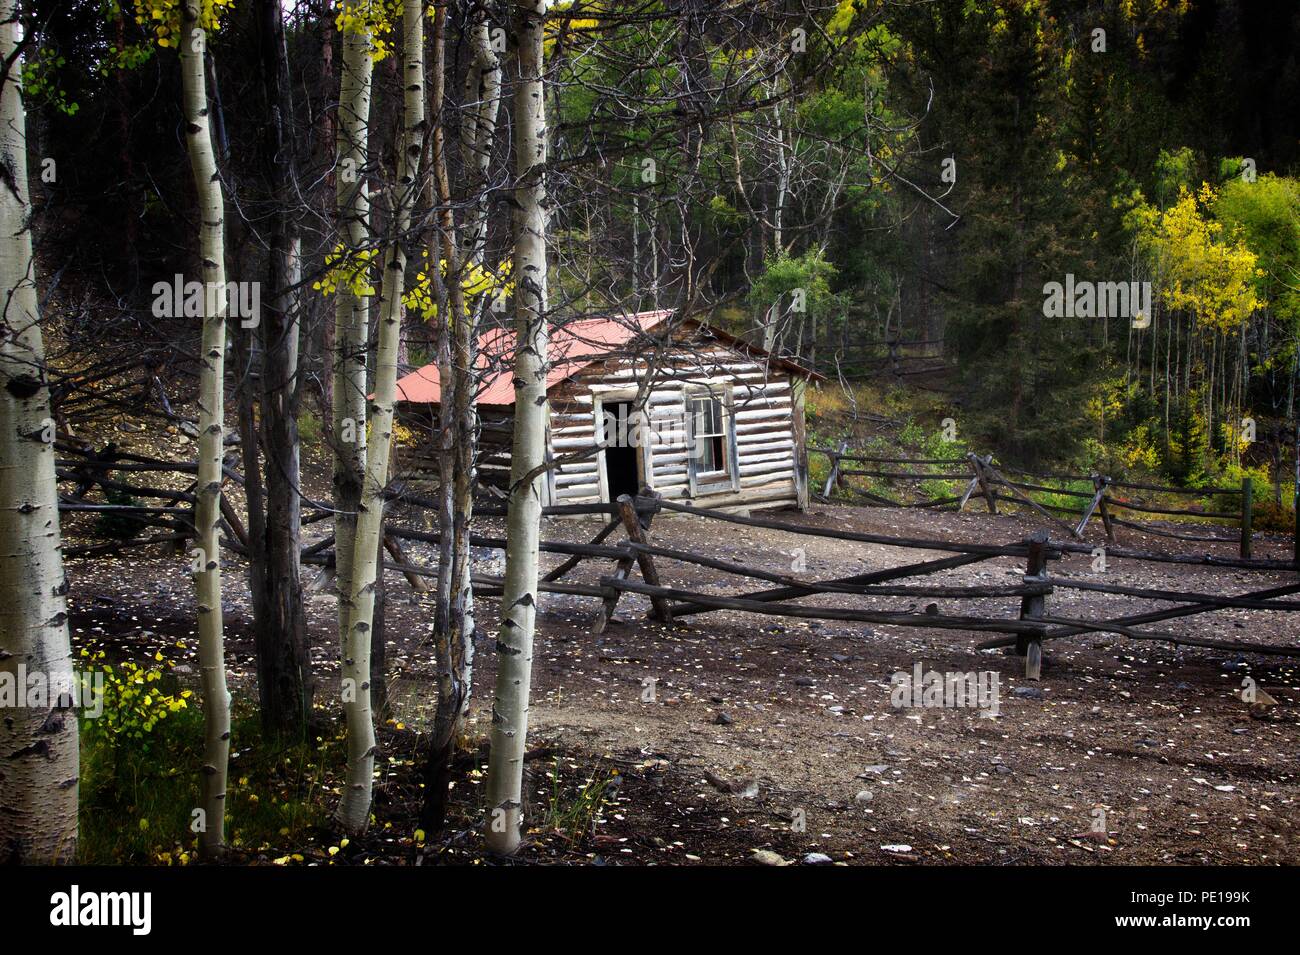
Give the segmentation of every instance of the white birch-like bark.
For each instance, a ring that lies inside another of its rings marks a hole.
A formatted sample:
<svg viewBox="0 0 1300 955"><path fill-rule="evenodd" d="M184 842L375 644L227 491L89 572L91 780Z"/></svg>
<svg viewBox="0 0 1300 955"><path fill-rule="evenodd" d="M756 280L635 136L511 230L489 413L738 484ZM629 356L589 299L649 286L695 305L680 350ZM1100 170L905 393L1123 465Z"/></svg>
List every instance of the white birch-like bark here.
<svg viewBox="0 0 1300 955"><path fill-rule="evenodd" d="M201 773L199 849L202 854L212 857L224 851L224 816L230 735L230 698L227 687L223 645L222 589L219 532L223 446L225 322L227 307L224 238L224 201L211 140L205 69L206 34L200 26L200 0L182 0L182 39L180 52L187 149L199 203L201 269L205 290L200 362L198 464L195 513L196 549L190 553L195 560L201 685L205 721L204 748Z"/></svg>
<svg viewBox="0 0 1300 955"><path fill-rule="evenodd" d="M393 235L386 248L381 294L374 390L369 421L372 445L368 450L362 499L356 523L349 622L343 646L342 670L347 731L347 767L345 787L335 818L347 833L364 833L369 821L376 745L369 687L371 645L379 546L390 455L407 259L404 242L411 224L413 203L420 190L419 175L425 125L423 0L403 0L403 61L404 125L399 154L392 223Z"/></svg>
<svg viewBox="0 0 1300 955"><path fill-rule="evenodd" d="M474 367L479 315L483 302L467 308L460 281L453 290L450 317L455 322L452 373L458 379L452 391L456 462L454 508L459 511L453 553L452 579L459 581L452 614L459 646L454 679L461 692L451 734L458 733L468 715L472 688L475 626L469 552L469 528L473 499L471 470L473 466L476 417ZM470 173L470 199L473 206L460 241L465 253L459 269L473 270L485 266L488 205L487 182L501 100L501 66L492 49L486 11L479 9L469 35L474 63L466 78L464 103L474 103L470 119L462 128L461 141L463 168Z"/></svg>
<svg viewBox="0 0 1300 955"><path fill-rule="evenodd" d="M546 0L518 0L512 5L519 71L514 96L515 147L517 188L516 233L513 267L516 312L515 409L511 485L508 507L506 567L501 602L501 629L496 645L498 664L492 719L488 780L487 845L495 852L509 854L518 849L522 827L522 780L527 728L535 620L542 482L545 446L547 347L546 144L543 37Z"/></svg>
<svg viewBox="0 0 1300 955"><path fill-rule="evenodd" d="M464 290L463 272L484 265L487 218L487 180L501 99L501 67L492 48L486 9L480 6L469 12L474 21L464 29L473 52L464 87L460 148L466 183L462 193L469 208L462 231L457 229L454 200L447 168L443 114L446 41L446 8L440 6L435 13L430 105L433 111L431 180L436 189L441 229L430 249L430 258L445 260L448 281L440 281L438 270L431 273L438 306L438 364L443 393L439 413L440 532L438 592L433 631L438 696L425 767L425 790L420 824L428 831L439 831L444 825L452 753L468 716L472 694L475 627L470 559L470 527L473 505L473 472L476 447L475 346L485 295L470 308Z"/></svg>
<svg viewBox="0 0 1300 955"><path fill-rule="evenodd" d="M349 624L356 525L367 455L366 440L367 353L369 296L353 294L350 288L340 283L336 294L333 368L333 460L335 567L340 642L346 642ZM337 129L335 181L341 252L345 257L363 250L368 240L369 200L366 175L373 69L370 34L362 29L350 27L341 33L343 51ZM362 0L346 0L344 11L353 12ZM355 260L345 260L349 268L355 267Z"/></svg>
<svg viewBox="0 0 1300 955"><path fill-rule="evenodd" d="M73 676L66 610L66 580L61 556L54 449L55 428L50 413L36 285L27 179L25 114L21 96L21 68L15 0L0 0L0 62L6 65L0 81L0 347L0 676L18 696L0 703L0 863L51 864L72 862L76 846L79 762L77 718L72 709ZM46 690L44 697L27 698L27 679L18 680L21 666L27 677L36 676Z"/></svg>

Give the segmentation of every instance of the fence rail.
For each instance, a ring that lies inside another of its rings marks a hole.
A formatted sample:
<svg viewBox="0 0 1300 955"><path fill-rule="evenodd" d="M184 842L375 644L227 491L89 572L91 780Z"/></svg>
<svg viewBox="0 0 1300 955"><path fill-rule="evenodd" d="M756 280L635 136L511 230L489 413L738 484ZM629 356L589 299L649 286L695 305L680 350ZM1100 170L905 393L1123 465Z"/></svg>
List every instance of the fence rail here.
<svg viewBox="0 0 1300 955"><path fill-rule="evenodd" d="M1248 609L1271 613L1300 611L1300 601L1279 599L1300 592L1300 582L1227 596L1079 581L1050 573L1050 561L1093 549L1080 541L1082 529L1099 512L1110 535L1121 520L1108 512L1125 504L1106 492L1121 483L1090 475L1096 486L1078 525L1065 524L1026 494L1043 485L1009 481L988 457L925 460L875 459L842 449L833 456L828 496L840 476L851 476L840 462L971 467L961 506L978 493L994 514L999 500L1028 505L1068 532L1068 539L1053 540L1045 533L1003 544L888 535L793 523L769 516L734 514L668 501L648 493L607 503L544 507L545 515L603 517L601 530L588 542L541 541L538 549L566 558L541 578L537 590L599 600L592 632L605 630L623 594L634 593L650 599L652 617L670 623L691 616L726 610L772 616L820 619L947 631L997 634L979 647L1011 647L1024 658L1027 678L1040 679L1043 641L1090 633L1112 633L1132 639L1283 656L1300 656L1300 648L1150 630L1148 624L1224 609ZM914 554L895 566L826 580L811 579L652 543L653 517L663 512L837 542L880 545ZM192 504L193 490L132 487L133 492L165 501L161 505L111 506L89 504L83 496L93 485L118 490L112 471L194 473L193 463L88 455L61 460L62 480L79 482L60 508L130 515L174 533L68 550L67 557L86 557L120 548L184 540L193 531L180 503ZM1047 602L1058 586L1179 605L1100 621L1049 614ZM1107 559L1225 567L1260 573L1295 572L1300 563L1250 558L1245 543L1240 557L1176 554L1108 546ZM977 586L937 583L899 583L1007 556L1025 560L1025 573L1017 584ZM932 597L963 602L1018 598L1020 611L1013 617L980 610L978 602L964 613L940 613L936 604L923 611L892 611L854 605L855 600L883 596ZM439 570L412 562L401 549L403 540L438 545L441 536L391 523L384 529L385 569L401 572L414 589L422 591ZM657 561L705 568L768 586L720 594L664 585ZM223 495L224 546L237 553L249 552L242 521ZM302 549L302 564L332 566L332 536ZM589 560L613 561L612 572L600 573L595 581L563 580ZM501 577L474 573L471 580L480 596L501 595ZM419 510L439 503L397 487L388 496ZM472 533L474 546L505 549L505 538ZM842 598L835 607L796 603L800 598L827 595ZM1243 540L1249 527L1249 489L1243 494ZM476 516L503 516L503 507L477 508ZM304 526L330 516L324 510L303 516ZM622 529L624 542L608 543ZM1214 494L1231 495L1230 489L1212 489ZM906 475L924 481L928 475Z"/></svg>
<svg viewBox="0 0 1300 955"><path fill-rule="evenodd" d="M1082 540L1090 521L1100 519L1108 542L1114 543L1117 525L1172 539L1196 542L1220 542L1222 538L1191 534L1182 534L1119 517L1115 512L1194 518L1199 521L1231 521L1238 529L1239 554L1244 558L1252 557L1254 532L1252 484L1245 478L1239 488L1190 489L1146 483L1120 481L1099 473L1084 475L1026 471L994 464L992 455L969 454L961 458L908 458L877 456L851 452L845 442L838 449L811 447L808 453L824 455L831 464L821 497L828 498L837 489L870 505L901 508L950 507L963 511L973 497L983 498L990 514L997 514L999 501L1029 508L1076 540ZM853 477L870 477L892 482L967 481L963 493L910 502L899 501L848 483ZM1237 510L1210 510L1170 507L1139 500L1120 492L1132 490L1174 495L1240 500ZM1029 494L1049 494L1081 501L1080 509L1033 499ZM1039 483L1045 480L1092 483L1092 491ZM901 464L928 469L922 473L881 467ZM1300 556L1300 522L1297 526L1296 554ZM1033 480L1010 480L1004 472ZM966 471L953 472L954 466L965 466ZM1067 522L1056 515L1068 515L1074 520Z"/></svg>

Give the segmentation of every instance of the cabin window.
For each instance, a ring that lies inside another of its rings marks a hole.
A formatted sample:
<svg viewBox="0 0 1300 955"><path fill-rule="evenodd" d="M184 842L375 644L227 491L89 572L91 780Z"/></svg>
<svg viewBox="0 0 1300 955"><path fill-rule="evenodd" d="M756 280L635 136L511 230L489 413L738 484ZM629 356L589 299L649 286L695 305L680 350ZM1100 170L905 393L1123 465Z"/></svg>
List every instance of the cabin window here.
<svg viewBox="0 0 1300 955"><path fill-rule="evenodd" d="M689 471L692 492L708 493L734 489L736 473L734 431L734 419L731 409L730 394L714 390L689 393L686 399Z"/></svg>

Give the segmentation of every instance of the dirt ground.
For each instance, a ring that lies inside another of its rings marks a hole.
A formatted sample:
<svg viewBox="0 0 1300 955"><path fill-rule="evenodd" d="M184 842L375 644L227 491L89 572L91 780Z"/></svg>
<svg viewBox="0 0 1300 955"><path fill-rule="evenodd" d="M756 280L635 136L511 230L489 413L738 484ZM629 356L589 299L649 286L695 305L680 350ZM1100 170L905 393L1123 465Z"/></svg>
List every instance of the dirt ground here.
<svg viewBox="0 0 1300 955"><path fill-rule="evenodd" d="M1041 683L1025 682L1022 658L974 646L993 635L709 612L669 627L646 620L647 601L625 594L611 627L592 635L595 599L544 594L539 615L530 734L528 818L556 820L587 778L605 783L593 835L560 845L538 832L523 853L526 861L748 865L762 849L767 860L895 864L996 863L1085 864L1300 864L1300 701L1295 660L1091 634L1048 643ZM115 633L143 652L193 632L193 595L183 556L156 556L125 562L70 561L74 643ZM670 516L653 524L655 542L794 575L831 578L943 556ZM391 745L393 728L418 729L430 707L429 597L415 595L400 574L389 571L387 624L393 715L383 745ZM995 543L1019 541L1038 525L1025 518L815 505L809 514L780 513L780 520L877 533ZM1052 563L1053 573L1153 588L1235 594L1293 582L1296 576L1113 560L1099 573L1085 554ZM992 671L998 678L998 713L958 708L894 708L890 677L918 665L945 672ZM1300 646L1300 616L1230 608L1158 625L1169 632ZM256 700L243 564L231 560L227 574L228 657L235 697ZM473 854L472 828L483 785L481 752L471 757L453 796L465 828L437 846L406 851L406 862ZM1016 615L1019 601L840 596L801 601L894 610L921 609L933 601L941 612ZM335 698L334 596L318 591L307 601L321 698ZM472 737L485 738L493 675L497 601L482 598ZM1100 619L1167 605L1060 588L1048 598L1049 613ZM732 594L769 585L660 560L665 584ZM927 583L1015 584L1024 570L1021 559L1001 558L926 577ZM377 784L376 815L410 829L413 780L399 766ZM588 541L602 525L591 521L551 520L543 538ZM1159 550L1208 549L1120 530L1120 544ZM1277 703L1253 708L1234 696L1248 676ZM593 582L611 567L589 560L565 580ZM1257 543L1256 557L1287 557L1285 539ZM406 545L411 561L433 564L428 547ZM477 569L492 574L496 556L485 553ZM480 533L500 533L499 522L482 521ZM422 527L416 513L393 517ZM1231 541L1209 550L1232 555Z"/></svg>

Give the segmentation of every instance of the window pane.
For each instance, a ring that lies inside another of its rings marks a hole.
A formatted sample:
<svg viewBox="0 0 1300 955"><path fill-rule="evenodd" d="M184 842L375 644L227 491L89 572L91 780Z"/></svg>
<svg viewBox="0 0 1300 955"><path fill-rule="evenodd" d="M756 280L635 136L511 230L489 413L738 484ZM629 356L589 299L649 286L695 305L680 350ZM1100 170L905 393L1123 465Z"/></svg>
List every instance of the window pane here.
<svg viewBox="0 0 1300 955"><path fill-rule="evenodd" d="M697 437L699 448L699 454L696 466L698 472L705 472L720 470L720 463L717 457L713 438L705 437Z"/></svg>
<svg viewBox="0 0 1300 955"><path fill-rule="evenodd" d="M689 398L689 405L693 429L692 468L696 474L724 472L729 471L726 455L726 431L723 401L719 396L704 395Z"/></svg>
<svg viewBox="0 0 1300 955"><path fill-rule="evenodd" d="M698 400L692 400L692 406L694 417L694 432L696 436L705 435L709 430L708 425L707 404Z"/></svg>

